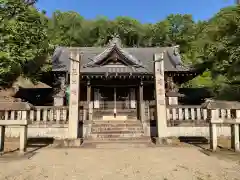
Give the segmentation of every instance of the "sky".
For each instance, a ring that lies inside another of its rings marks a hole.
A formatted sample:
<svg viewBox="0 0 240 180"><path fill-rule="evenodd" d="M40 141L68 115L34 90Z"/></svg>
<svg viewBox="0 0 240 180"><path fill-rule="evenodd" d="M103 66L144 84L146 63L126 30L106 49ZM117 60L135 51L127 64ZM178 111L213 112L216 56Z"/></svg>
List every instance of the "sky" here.
<svg viewBox="0 0 240 180"><path fill-rule="evenodd" d="M192 14L194 20L206 20L210 18L215 14L222 8L229 6L234 5L235 0L197 0L199 1L191 0L39 0L36 7L40 10L46 10L49 17L55 10L68 11L75 11L87 19L93 19L99 16L105 16L109 18L109 19L113 19L117 16L128 16L136 19L143 23L154 23L163 19L170 14Z"/></svg>

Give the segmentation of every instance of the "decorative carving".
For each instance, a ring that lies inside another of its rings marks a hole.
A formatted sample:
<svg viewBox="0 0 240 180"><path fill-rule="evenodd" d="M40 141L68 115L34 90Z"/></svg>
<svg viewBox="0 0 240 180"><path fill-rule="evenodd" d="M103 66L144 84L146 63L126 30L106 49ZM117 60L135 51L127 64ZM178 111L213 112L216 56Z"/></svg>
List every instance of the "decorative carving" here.
<svg viewBox="0 0 240 180"><path fill-rule="evenodd" d="M180 47L181 46L177 45L175 46L174 47L174 55L176 56L180 56Z"/></svg>
<svg viewBox="0 0 240 180"><path fill-rule="evenodd" d="M174 83L173 78L174 77L168 77L167 80L167 87L169 92L178 92L179 89L178 88L176 84Z"/></svg>
<svg viewBox="0 0 240 180"><path fill-rule="evenodd" d="M109 41L109 45L111 46L116 45L120 47L122 47L122 45L121 40L119 35L115 33L115 34L112 35L112 39Z"/></svg>

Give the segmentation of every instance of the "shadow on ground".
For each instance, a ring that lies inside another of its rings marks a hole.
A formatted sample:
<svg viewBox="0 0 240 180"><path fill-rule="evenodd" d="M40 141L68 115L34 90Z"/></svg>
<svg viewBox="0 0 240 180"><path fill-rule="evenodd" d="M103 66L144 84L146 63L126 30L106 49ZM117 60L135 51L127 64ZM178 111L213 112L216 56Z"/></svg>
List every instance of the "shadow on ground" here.
<svg viewBox="0 0 240 180"><path fill-rule="evenodd" d="M32 153L34 153L39 150L43 148L53 144L54 142L54 138L42 138L38 137L40 138L29 138L27 144L27 148L31 150L29 151Z"/></svg>
<svg viewBox="0 0 240 180"><path fill-rule="evenodd" d="M178 138L180 142L186 143L200 148L202 149L206 149L209 148L209 140L207 138L199 136L191 136L187 137L185 136L181 136Z"/></svg>
<svg viewBox="0 0 240 180"><path fill-rule="evenodd" d="M54 143L54 139L52 138L28 138L27 145L27 149L25 153L23 154L19 154L19 138L13 138L11 139L6 139L5 144L4 153L1 154L1 158L19 159L20 158L27 157L28 159L34 156L37 152L37 151Z"/></svg>
<svg viewBox="0 0 240 180"><path fill-rule="evenodd" d="M179 137L179 141L182 142L190 144L199 148L200 148L199 151L204 154L208 156L213 156L219 158L217 159L230 160L235 161L240 164L240 153L236 152L235 152L230 148L231 140L228 138L220 137L218 140L218 147L216 152L212 152L210 149L209 141L207 138L203 137Z"/></svg>

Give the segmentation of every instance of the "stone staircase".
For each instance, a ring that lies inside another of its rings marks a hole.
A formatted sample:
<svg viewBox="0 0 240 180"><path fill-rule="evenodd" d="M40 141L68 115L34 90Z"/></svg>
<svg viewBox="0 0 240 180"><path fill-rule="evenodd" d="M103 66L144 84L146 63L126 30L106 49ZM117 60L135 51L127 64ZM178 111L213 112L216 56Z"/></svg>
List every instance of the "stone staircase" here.
<svg viewBox="0 0 240 180"><path fill-rule="evenodd" d="M105 121L101 120L97 120L93 122L90 136L85 140L84 141L83 146L87 147L106 148L118 148L139 147L147 147L152 145L150 137L146 137L145 138L143 129L142 124L139 120L113 120Z"/></svg>

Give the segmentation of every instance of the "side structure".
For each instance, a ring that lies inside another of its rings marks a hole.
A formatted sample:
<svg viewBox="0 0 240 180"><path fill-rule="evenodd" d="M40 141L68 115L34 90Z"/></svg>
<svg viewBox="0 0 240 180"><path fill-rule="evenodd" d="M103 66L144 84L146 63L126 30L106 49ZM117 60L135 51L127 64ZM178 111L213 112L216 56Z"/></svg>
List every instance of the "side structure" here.
<svg viewBox="0 0 240 180"><path fill-rule="evenodd" d="M161 141L161 138L163 138L167 136L167 127L166 108L165 91L164 72L164 60L163 62L164 56L164 52L157 54L154 55L154 61L155 79L155 90L156 108L156 113L157 131L158 132L157 134L160 141Z"/></svg>

